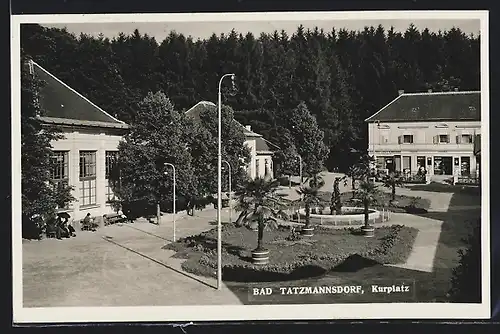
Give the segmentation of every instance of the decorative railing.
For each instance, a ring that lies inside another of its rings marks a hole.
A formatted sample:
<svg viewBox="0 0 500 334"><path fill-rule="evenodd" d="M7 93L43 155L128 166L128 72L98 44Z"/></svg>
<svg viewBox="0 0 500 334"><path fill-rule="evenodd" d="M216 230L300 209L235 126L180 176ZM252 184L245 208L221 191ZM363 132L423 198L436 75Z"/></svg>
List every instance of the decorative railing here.
<svg viewBox="0 0 500 334"><path fill-rule="evenodd" d="M480 178L472 176L458 176L458 178L456 184L463 185L479 185L480 183Z"/></svg>
<svg viewBox="0 0 500 334"><path fill-rule="evenodd" d="M413 173L415 174L403 174L401 177L402 181L405 183L413 183L422 184L426 183L426 179L425 174L417 173Z"/></svg>

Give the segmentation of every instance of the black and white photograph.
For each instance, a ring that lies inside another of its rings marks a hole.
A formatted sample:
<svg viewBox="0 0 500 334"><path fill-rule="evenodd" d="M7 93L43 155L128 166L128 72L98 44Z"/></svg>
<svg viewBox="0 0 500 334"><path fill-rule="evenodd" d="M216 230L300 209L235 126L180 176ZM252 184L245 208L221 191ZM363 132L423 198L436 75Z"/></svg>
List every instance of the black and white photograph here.
<svg viewBox="0 0 500 334"><path fill-rule="evenodd" d="M12 15L12 103L13 298L14 322L194 321L241 320L385 319L484 319L490 317L489 198L489 140L488 11L368 12L360 12L48 15Z"/></svg>

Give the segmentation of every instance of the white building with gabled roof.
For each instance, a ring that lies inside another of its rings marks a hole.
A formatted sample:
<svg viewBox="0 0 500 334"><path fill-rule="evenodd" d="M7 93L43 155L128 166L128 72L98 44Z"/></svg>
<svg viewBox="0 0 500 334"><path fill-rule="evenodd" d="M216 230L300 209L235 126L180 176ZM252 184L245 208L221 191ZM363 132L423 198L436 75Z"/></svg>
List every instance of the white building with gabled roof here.
<svg viewBox="0 0 500 334"><path fill-rule="evenodd" d="M274 177L274 171L273 159L274 152L272 151L279 148L263 138L263 136L254 132L249 125L245 126L235 120L235 126L241 127L246 138L245 140L245 144L250 150L251 159L247 168L248 175L252 178L254 178L258 176L263 177L267 175ZM217 108L217 104L207 101L201 101L186 111L186 115L195 119L199 119L200 113L209 108Z"/></svg>
<svg viewBox="0 0 500 334"><path fill-rule="evenodd" d="M43 83L38 97L41 108L45 111L44 116L39 118L45 126L56 126L62 130L63 138L52 142L53 157L55 165L52 175L54 182L68 184L74 187L72 195L77 199L67 207L58 209L67 212L76 220L83 218L89 213L94 217L112 213L113 209L109 201L114 199L113 188L109 175L112 170L118 154L118 145L129 127L126 123L114 117L66 84L37 63L33 62L29 65L33 75Z"/></svg>

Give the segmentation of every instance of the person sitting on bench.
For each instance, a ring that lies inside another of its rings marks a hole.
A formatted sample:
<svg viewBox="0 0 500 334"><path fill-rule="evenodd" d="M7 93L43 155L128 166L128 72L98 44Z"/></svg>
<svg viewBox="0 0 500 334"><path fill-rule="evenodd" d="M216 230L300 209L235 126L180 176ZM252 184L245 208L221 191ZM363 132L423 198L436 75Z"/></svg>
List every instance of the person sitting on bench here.
<svg viewBox="0 0 500 334"><path fill-rule="evenodd" d="M76 232L72 225L69 223L69 219L66 217L62 217L61 227L65 232L66 235L68 235L68 237L74 237L76 236Z"/></svg>
<svg viewBox="0 0 500 334"><path fill-rule="evenodd" d="M66 224L66 219L59 216L56 219L55 225L56 229L56 235L57 239L66 238L70 238L71 234L71 233L67 225Z"/></svg>
<svg viewBox="0 0 500 334"><path fill-rule="evenodd" d="M83 220L83 225L89 230L94 232L96 229L94 225L93 219L91 218L90 213L87 213L87 214Z"/></svg>

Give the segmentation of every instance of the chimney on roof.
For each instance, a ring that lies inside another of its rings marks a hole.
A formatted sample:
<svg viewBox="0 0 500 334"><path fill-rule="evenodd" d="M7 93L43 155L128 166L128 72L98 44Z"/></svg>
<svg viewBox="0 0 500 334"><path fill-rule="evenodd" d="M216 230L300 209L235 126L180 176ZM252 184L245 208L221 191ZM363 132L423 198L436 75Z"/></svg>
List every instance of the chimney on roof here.
<svg viewBox="0 0 500 334"><path fill-rule="evenodd" d="M432 89L428 89L428 93L432 93Z"/></svg>
<svg viewBox="0 0 500 334"><path fill-rule="evenodd" d="M249 131L251 131L251 126L250 125L246 125L245 128Z"/></svg>
<svg viewBox="0 0 500 334"><path fill-rule="evenodd" d="M404 90L398 90L398 95L400 95L404 94Z"/></svg>
<svg viewBox="0 0 500 334"><path fill-rule="evenodd" d="M458 92L458 88L454 88L454 91L457 92Z"/></svg>

